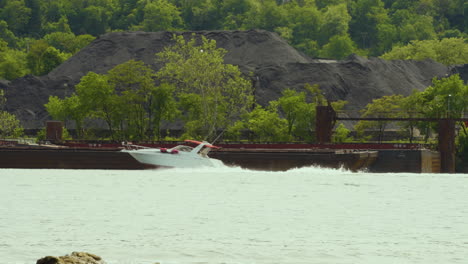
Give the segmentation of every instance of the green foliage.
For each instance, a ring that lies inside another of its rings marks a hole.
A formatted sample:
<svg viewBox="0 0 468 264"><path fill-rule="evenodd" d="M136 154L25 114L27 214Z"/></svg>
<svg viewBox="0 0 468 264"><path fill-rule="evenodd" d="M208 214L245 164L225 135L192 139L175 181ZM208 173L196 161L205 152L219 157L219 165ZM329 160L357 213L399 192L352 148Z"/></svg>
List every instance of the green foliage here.
<svg viewBox="0 0 468 264"><path fill-rule="evenodd" d="M321 57L341 59L352 53L364 56L379 56L390 51L393 55L388 58L408 58L417 59L430 58L448 65L466 62L466 50L460 44L445 39L456 38L464 41L468 35L468 4L461 0L418 0L412 1L400 0L396 1L384 0L284 0L230 0L226 1L214 0L102 0L94 1L58 0L51 1L29 0L0 1L0 38L7 42L9 47L28 54L30 44L44 36L48 44L63 53L60 57L67 57L76 52L86 45L96 36L109 32L128 30L160 31L216 30L228 29L233 30L263 29L276 32L296 48L313 57ZM21 73L44 74L47 70L40 68L42 58L36 54L29 57L30 70ZM435 41L438 36L443 43L437 48L432 44L419 43L413 50L406 50L406 45L414 45L420 41ZM50 64L47 69L54 68Z"/></svg>
<svg viewBox="0 0 468 264"><path fill-rule="evenodd" d="M351 131L344 126L344 124L340 123L339 123L332 136L332 141L336 143L341 143L348 142L352 141L352 137L349 137L349 135Z"/></svg>
<svg viewBox="0 0 468 264"><path fill-rule="evenodd" d="M7 22L3 21L5 20L0 20L0 41L5 41L11 47L15 47L17 44L18 40L12 31L9 30Z"/></svg>
<svg viewBox="0 0 468 264"><path fill-rule="evenodd" d="M154 2L147 2L144 8L144 19L138 27L134 27L137 29L141 29L145 31L153 31L172 30L176 30L182 28L183 22L181 17L181 13L175 5L166 0L161 0Z"/></svg>
<svg viewBox="0 0 468 264"><path fill-rule="evenodd" d="M72 33L57 32L46 34L43 38L49 45L61 51L61 52L74 54L87 45L96 38L90 35L82 35L76 36Z"/></svg>
<svg viewBox="0 0 468 264"><path fill-rule="evenodd" d="M82 138L84 131L84 121L89 114L89 110L81 102L79 96L73 93L73 95L64 99L61 99L55 96L49 96L49 102L44 106L53 119L59 120L65 122L69 120L74 122L76 129L78 138Z"/></svg>
<svg viewBox="0 0 468 264"><path fill-rule="evenodd" d="M317 85L305 84L304 91L300 92L290 89L283 90L283 95L276 101L271 102L272 106L277 106L284 117L287 124L287 135L290 140L303 140L311 142L314 138L312 133L315 129L316 106L325 104L326 100L322 92Z"/></svg>
<svg viewBox="0 0 468 264"><path fill-rule="evenodd" d="M53 33L57 32L64 33L72 33L67 17L63 16L56 22L47 22L43 29L45 33Z"/></svg>
<svg viewBox="0 0 468 264"><path fill-rule="evenodd" d="M344 4L332 5L328 5L323 14L324 19L323 23L321 27L320 38L320 44L324 44L331 41L329 40L334 36L348 36L349 24L352 19L348 12L347 6L343 3ZM351 38L348 40L352 42ZM353 43L351 46L355 44Z"/></svg>
<svg viewBox="0 0 468 264"><path fill-rule="evenodd" d="M323 46L323 49L319 52L322 57L337 59L343 59L349 55L353 53L356 48L353 41L347 35L343 36L338 35L331 38L329 43Z"/></svg>
<svg viewBox="0 0 468 264"><path fill-rule="evenodd" d="M254 110L249 113L245 124L245 128L249 130L253 133L253 140L257 141L266 142L270 142L285 141L289 140L287 133L287 121L279 116L275 106L274 105L267 108L266 109L258 105L257 105Z"/></svg>
<svg viewBox="0 0 468 264"><path fill-rule="evenodd" d="M422 92L419 93L421 110L420 110L425 117L433 117L437 118L450 117L454 118L461 117L465 110L468 104L468 85L464 84L457 73L457 75L453 75L446 78L439 79L435 78L432 81L432 85Z"/></svg>
<svg viewBox="0 0 468 264"><path fill-rule="evenodd" d="M416 91L406 98L399 95L386 96L374 100L363 109L362 114L363 117L412 118L461 118L466 111L468 103L468 85L465 85L458 75L453 75L446 78L438 79L434 78L431 86L422 91ZM413 142L413 135L417 128L425 137L426 143L433 131L437 129L437 123L426 121L406 121L398 123L403 130L403 134L407 136L410 142ZM359 121L355 129L361 137L365 129L376 128L379 132L379 140L382 140L384 130L390 121Z"/></svg>
<svg viewBox="0 0 468 264"><path fill-rule="evenodd" d="M312 85L306 84L302 91L298 91L291 89L285 89L282 96L276 101L271 101L269 106L265 108L258 106L251 112L243 116L242 120L237 122L227 130L226 137L232 140L239 140L243 132L250 131L251 133L250 140L271 141L294 141L298 140L302 141L313 142L315 139L313 132L315 129L316 106L325 104L326 100L322 92L317 85ZM331 103L333 107L338 110L342 109L346 103L344 100Z"/></svg>
<svg viewBox="0 0 468 264"><path fill-rule="evenodd" d="M6 98L3 90L0 90L0 137L1 139L10 138L15 138L19 137L23 135L24 130L19 121L15 116L5 111L3 111L3 108L6 103Z"/></svg>
<svg viewBox="0 0 468 264"><path fill-rule="evenodd" d="M364 108L361 112L361 117L378 118L393 118L400 117L400 112L402 101L404 97L401 95L390 95L375 99ZM384 132L386 128L391 121L384 120L374 121L365 121L361 120L356 124L355 129L359 137L362 137L365 130L373 128L377 128L378 132L379 132L378 137L379 142L383 141Z"/></svg>
<svg viewBox="0 0 468 264"><path fill-rule="evenodd" d="M29 51L26 57L27 65L31 73L35 75L45 75L59 65L69 57L69 55L61 52L55 48L50 46L43 40L38 40L33 42L29 46Z"/></svg>
<svg viewBox="0 0 468 264"><path fill-rule="evenodd" d="M0 138L4 139L5 138L15 138L19 137L23 135L24 131L18 119L13 115L5 111L0 111Z"/></svg>
<svg viewBox="0 0 468 264"><path fill-rule="evenodd" d="M296 127L297 123L307 106L306 99L306 95L304 91L299 93L294 90L287 89L282 92L283 96L278 99L278 104L284 115L287 122L287 135L292 136L293 129Z"/></svg>
<svg viewBox="0 0 468 264"><path fill-rule="evenodd" d="M224 64L224 56L227 50L216 48L215 40L209 40L202 36L199 45L197 45L197 39L194 37L187 41L181 36L174 36L175 45L167 47L161 52L156 55L158 61L165 64L163 68L157 73L157 77L164 82L176 84L177 88L175 92L178 97L188 94L196 94L201 96L197 107L202 110L200 116L189 116L194 119L186 120L191 122L193 131L195 123L204 139L212 139L216 136L216 132L231 125L243 115L249 108L252 104L253 100L251 83L243 77L237 66ZM193 100L189 102L193 105Z"/></svg>
<svg viewBox="0 0 468 264"><path fill-rule="evenodd" d="M4 20L8 25L10 30L16 33L25 33L27 30L28 23L31 17L32 10L26 6L24 0L10 0L12 1L7 1L6 5L0 10L0 20Z"/></svg>
<svg viewBox="0 0 468 264"><path fill-rule="evenodd" d="M180 112L175 101L174 96L175 87L172 84L163 83L153 89L151 92L152 101L151 108L153 115L150 120L153 127L151 128L155 135L157 140L161 140L161 127L163 121L171 121L180 115Z"/></svg>
<svg viewBox="0 0 468 264"><path fill-rule="evenodd" d="M47 132L45 126L44 128L38 131L36 135L36 141L38 144L41 140L42 141L46 140L46 136ZM64 127L62 127L62 140L71 140L73 139L68 130Z"/></svg>
<svg viewBox="0 0 468 264"><path fill-rule="evenodd" d="M468 63L468 43L466 43L464 39L458 38L447 38L449 39L435 40L413 41L406 46L398 47L394 48L389 52L381 56L382 58L391 60L400 59L408 60L407 59L421 60L430 58L446 65L463 64Z"/></svg>
<svg viewBox="0 0 468 264"><path fill-rule="evenodd" d="M26 62L26 53L16 50L7 48L5 44L2 49L0 46L0 75L0 79L13 80L20 77L24 75L28 72L25 62ZM0 45L2 46L1 42L2 42L0 39Z"/></svg>
<svg viewBox="0 0 468 264"><path fill-rule="evenodd" d="M87 120L97 119L105 121L110 133L110 137L114 140L152 140L155 136L159 141L160 137L161 122L174 119L178 112L173 96L174 86L163 83L158 86L155 85L153 70L140 61L131 60L113 68L105 75L98 74L91 72L84 76L76 86L76 94L63 99L53 96L49 97L49 101L45 106L50 115L55 119L63 121L72 121L79 132L78 137L89 136L89 129L85 125Z"/></svg>
<svg viewBox="0 0 468 264"><path fill-rule="evenodd" d="M152 101L150 100L151 92L155 89L154 76L153 70L140 61L129 60L128 62L118 65L108 72L108 77L110 82L120 96L120 102L125 106L125 110L123 113L128 133L127 138L134 140L138 139L140 140L147 139L147 132L150 128L150 116L152 116Z"/></svg>
<svg viewBox="0 0 468 264"><path fill-rule="evenodd" d="M5 93L4 91L0 89L0 110L3 110L6 104L6 100Z"/></svg>

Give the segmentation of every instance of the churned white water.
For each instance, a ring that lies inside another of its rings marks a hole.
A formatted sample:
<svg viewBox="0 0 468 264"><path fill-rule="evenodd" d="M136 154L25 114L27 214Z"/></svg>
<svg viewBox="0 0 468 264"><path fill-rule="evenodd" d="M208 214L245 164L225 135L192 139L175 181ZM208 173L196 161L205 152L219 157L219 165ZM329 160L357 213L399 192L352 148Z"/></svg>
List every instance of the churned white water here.
<svg viewBox="0 0 468 264"><path fill-rule="evenodd" d="M101 256L108 264L235 263L243 264L256 263L328 263L333 264L350 263L467 263L468 257L468 175L420 174L384 174L354 173L338 170L311 168L296 169L285 172L264 172L244 170L237 168L184 170L178 169L131 171L97 170L28 170L0 169L0 262L11 264L33 264L38 259L47 255L61 256L76 251L85 251Z"/></svg>

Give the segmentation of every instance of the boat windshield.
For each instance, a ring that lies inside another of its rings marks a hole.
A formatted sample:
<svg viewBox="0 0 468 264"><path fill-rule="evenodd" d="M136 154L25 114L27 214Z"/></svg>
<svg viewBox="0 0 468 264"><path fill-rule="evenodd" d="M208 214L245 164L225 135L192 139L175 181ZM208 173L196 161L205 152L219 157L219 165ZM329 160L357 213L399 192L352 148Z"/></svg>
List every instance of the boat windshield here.
<svg viewBox="0 0 468 264"><path fill-rule="evenodd" d="M189 146L183 145L179 145L175 147L172 149L176 149L180 151L188 152L192 151L193 148Z"/></svg>

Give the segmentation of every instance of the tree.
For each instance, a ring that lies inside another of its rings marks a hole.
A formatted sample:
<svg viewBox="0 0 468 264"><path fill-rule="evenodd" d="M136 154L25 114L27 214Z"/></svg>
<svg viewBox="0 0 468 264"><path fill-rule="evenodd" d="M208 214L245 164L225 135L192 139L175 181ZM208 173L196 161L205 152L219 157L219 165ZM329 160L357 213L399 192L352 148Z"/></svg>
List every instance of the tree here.
<svg viewBox="0 0 468 264"><path fill-rule="evenodd" d="M108 27L109 17L107 9L103 6L97 6L91 5L82 10L82 14L80 18L82 19L82 27L74 33L81 34L86 33L95 36L97 36L105 33Z"/></svg>
<svg viewBox="0 0 468 264"><path fill-rule="evenodd" d="M0 111L0 138L15 138L20 137L23 133L24 130L20 124L19 120L13 115L5 111Z"/></svg>
<svg viewBox="0 0 468 264"><path fill-rule="evenodd" d="M245 15L246 17L243 22L242 27L244 29L262 29L270 31L275 31L284 32L286 28L286 19L287 15L284 9L278 6L275 0L265 0L252 5ZM284 38L290 40L283 35L280 35Z"/></svg>
<svg viewBox="0 0 468 264"><path fill-rule="evenodd" d="M10 0L12 1L7 1L6 5L0 10L0 20L6 21L8 25L10 30L12 30L15 35L24 34L27 30L27 26L30 19L31 13L31 9L26 6L24 0Z"/></svg>
<svg viewBox="0 0 468 264"><path fill-rule="evenodd" d="M321 25L320 38L320 45L323 45L328 42L334 36L348 36L349 24L351 20L351 17L348 12L346 4L341 4L337 5L328 6L323 14L324 20L322 27Z"/></svg>
<svg viewBox="0 0 468 264"><path fill-rule="evenodd" d="M468 85L465 85L463 80L457 74L448 77L439 79L435 77L432 81L432 85L422 92L421 93L421 101L422 111L425 117L442 118L446 117L457 118L462 116L468 105Z"/></svg>
<svg viewBox="0 0 468 264"><path fill-rule="evenodd" d="M1 90L0 88L0 110L4 110L4 108L6 104L6 99L4 90Z"/></svg>
<svg viewBox="0 0 468 264"><path fill-rule="evenodd" d="M49 34L45 35L43 39L51 46L65 53L69 53L73 54L77 52L81 49L86 46L96 38L90 35L82 35L76 36L72 32L67 33L61 32L54 32Z"/></svg>
<svg viewBox="0 0 468 264"><path fill-rule="evenodd" d="M339 123L332 136L332 141L336 143L342 143L352 141L350 140L353 138L349 137L349 135L351 131L345 127L343 123Z"/></svg>
<svg viewBox="0 0 468 264"><path fill-rule="evenodd" d="M414 41L405 46L399 47L394 47L391 51L386 53L381 56L382 58L391 60L398 59L402 59L409 60L407 59L421 60L430 58L446 65L463 64L468 63L468 43L465 43L464 39L460 38L447 38L449 39L436 40Z"/></svg>
<svg viewBox="0 0 468 264"><path fill-rule="evenodd" d="M181 18L181 14L177 7L172 4L166 0L159 0L155 2L148 2L144 8L144 19L139 27L145 31L161 31L165 30L169 31L176 30L182 28L183 22Z"/></svg>
<svg viewBox="0 0 468 264"><path fill-rule="evenodd" d="M29 34L34 34L42 31L42 23L41 8L40 1L38 0L25 0L25 4L31 11L30 17L28 23L26 27L28 35Z"/></svg>
<svg viewBox="0 0 468 264"><path fill-rule="evenodd" d="M61 53L60 51L53 47L48 47L44 52L42 56L42 63L43 63L41 72L39 72L39 75L43 75L48 73L54 69L71 56L72 55Z"/></svg>
<svg viewBox="0 0 468 264"><path fill-rule="evenodd" d="M28 71L27 72L26 59L26 53L16 50L6 48L4 52L0 50L0 79L13 80L25 75Z"/></svg>
<svg viewBox="0 0 468 264"><path fill-rule="evenodd" d="M237 127L244 128L252 132L253 134L253 140L257 141L266 142L288 141L287 130L287 120L280 118L280 117L277 111L277 105L273 102L269 107L265 108L257 105L254 110L250 112L247 116L244 127L240 127L237 123Z"/></svg>
<svg viewBox="0 0 468 264"><path fill-rule="evenodd" d="M231 125L237 120L249 109L253 102L252 89L251 83L242 77L241 73L237 67L229 64L224 64L224 56L227 50L216 48L215 40L209 40L202 36L198 39L201 44L197 45L197 38L193 34L191 39L186 41L183 36L174 36L175 45L166 48L161 52L156 54L158 62L166 63L156 75L162 82L173 83L177 88L175 92L178 97L185 94L196 94L200 96L199 106L202 112L200 116L195 119L189 120L197 124L199 130L204 139L212 140L216 136L216 132L220 129L224 129Z"/></svg>
<svg viewBox="0 0 468 264"><path fill-rule="evenodd" d="M15 47L17 44L18 40L14 34L14 33L9 30L7 22L3 21L5 20L0 20L0 40L6 41L9 46L11 47Z"/></svg>
<svg viewBox="0 0 468 264"><path fill-rule="evenodd" d="M294 2L290 2L292 3L286 5L285 8L288 15L288 27L292 29L293 39L293 45L298 46L304 43L315 40L319 39L320 29L323 23L323 16L322 14L313 3L308 3L307 5L301 6Z"/></svg>
<svg viewBox="0 0 468 264"><path fill-rule="evenodd" d="M80 99L80 101L84 108L88 109L89 113L89 117L101 119L105 121L110 131L110 135L113 140L117 139L115 133L119 123L121 121L124 110L123 105L115 93L114 86L110 83L107 75L101 75L93 72L90 72L81 78L80 82L75 86L76 92Z"/></svg>
<svg viewBox="0 0 468 264"><path fill-rule="evenodd" d="M423 117L422 113L420 92L415 89L412 94L402 99L400 106L402 111L400 113L402 118L418 118ZM411 120L399 122L404 129L403 133L407 135L411 144L413 142L415 130L418 128L424 134L428 135L426 131L428 127L428 122L422 121L414 121ZM426 136L426 141L428 138Z"/></svg>
<svg viewBox="0 0 468 264"><path fill-rule="evenodd" d="M361 117L384 118L394 118L400 116L401 103L403 99L403 95L390 95L375 99L364 108L361 112ZM392 122L387 120L369 121L361 121L356 124L355 129L359 135L362 135L365 129L377 128L378 132L378 141L382 142L385 130L388 124Z"/></svg>
<svg viewBox="0 0 468 264"><path fill-rule="evenodd" d="M181 15L184 21L184 24L187 25L187 29L198 30L211 30L216 29L221 27L222 21L221 23L222 17L219 11L220 7L218 5L219 1L203 0L192 0L190 1L181 1L180 5L181 7Z"/></svg>
<svg viewBox="0 0 468 264"><path fill-rule="evenodd" d="M179 115L179 110L177 109L177 105L174 99L174 93L175 89L174 85L163 83L153 89L151 92L151 96L152 104L151 104L153 115L151 122L153 126L152 130L155 135L157 140L161 140L161 130L163 121L171 121Z"/></svg>
<svg viewBox="0 0 468 264"><path fill-rule="evenodd" d="M292 138L293 129L297 126L297 122L301 115L304 111L306 107L306 96L305 92L297 92L291 89L285 89L282 93L282 97L279 98L277 102L279 107L284 114L287 125L287 134Z"/></svg>
<svg viewBox="0 0 468 264"><path fill-rule="evenodd" d="M42 75L46 74L59 65L68 58L67 54L63 54L53 47L51 47L43 40L36 40L29 45L29 51L26 57L28 67L32 74L37 75Z"/></svg>
<svg viewBox="0 0 468 264"><path fill-rule="evenodd" d="M3 111L4 106L6 103L6 98L3 90L0 90L0 138L15 138L20 137L23 133L23 129L21 125L19 120L13 115L5 111Z"/></svg>
<svg viewBox="0 0 468 264"><path fill-rule="evenodd" d="M225 0L220 2L220 15L224 18L223 29L228 30L233 30L241 28L241 27L246 19L247 14L252 7L252 1L248 0Z"/></svg>
<svg viewBox="0 0 468 264"><path fill-rule="evenodd" d="M127 132L127 139L140 140L149 139L147 132L152 127L151 122L154 116L151 95L152 91L156 90L154 79L154 71L148 66L147 66L141 61L130 60L115 67L108 72L108 77L111 84L115 87L116 93L120 96L122 105L125 105L124 122L126 122L121 124L122 129L126 124Z"/></svg>
<svg viewBox="0 0 468 264"><path fill-rule="evenodd" d="M379 24L388 23L388 18L387 11L384 7L384 3L380 0L357 0L350 6L352 19L350 23L350 35L360 48L368 48L377 45L378 41L378 34L377 29Z"/></svg>
<svg viewBox="0 0 468 264"><path fill-rule="evenodd" d="M69 22L66 16L62 16L57 22L49 22L45 24L44 28L44 32L47 33L61 32L64 33L72 33L72 31L70 27Z"/></svg>
<svg viewBox="0 0 468 264"><path fill-rule="evenodd" d="M433 26L433 21L432 17L426 16L415 16L412 13L410 19L406 20L402 26L398 28L401 41L404 43L407 43L413 40L430 40L436 38L436 34Z"/></svg>
<svg viewBox="0 0 468 264"><path fill-rule="evenodd" d="M89 111L81 102L80 98L75 94L65 99L61 99L56 96L50 96L48 103L44 105L47 111L54 119L62 121L65 123L68 121L74 122L76 129L78 138L82 138L84 134L84 121L89 115Z"/></svg>
<svg viewBox="0 0 468 264"><path fill-rule="evenodd" d="M338 35L331 38L329 43L323 46L322 51L321 49L320 53L322 57L337 59L343 59L349 55L353 53L356 48L354 43L348 35L340 36L339 37Z"/></svg>

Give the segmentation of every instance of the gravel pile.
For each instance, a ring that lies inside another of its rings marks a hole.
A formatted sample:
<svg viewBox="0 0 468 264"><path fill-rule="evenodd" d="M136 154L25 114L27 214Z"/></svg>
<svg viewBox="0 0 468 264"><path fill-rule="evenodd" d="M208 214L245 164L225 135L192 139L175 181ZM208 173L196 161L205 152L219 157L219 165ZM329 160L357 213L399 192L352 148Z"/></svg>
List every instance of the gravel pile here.
<svg viewBox="0 0 468 264"><path fill-rule="evenodd" d="M362 108L373 99L386 95L396 94L409 95L413 89L422 90L430 84L433 77L440 77L460 72L463 79L468 80L467 66L448 67L430 60L420 61L387 61L377 58L364 58L354 55L342 61L324 60L313 59L301 53L290 46L275 33L259 30L247 31L210 31L188 32L117 32L103 35L44 77L26 76L10 82L0 81L0 89L7 91L7 110L17 115L25 127L29 129L41 128L49 118L43 106L51 94L61 97L70 95L74 90L74 85L78 83L81 77L90 72L105 73L117 65L131 59L142 60L157 70L162 66L155 62L154 54L173 43L172 38L173 34L181 34L188 38L193 34L216 40L218 46L227 50L225 62L231 64L238 65L241 71L251 78L254 86L257 102L264 105L280 96L283 89L288 88L301 89L306 83L318 84L329 100L346 100L350 103L347 106L348 110L356 110Z"/></svg>

